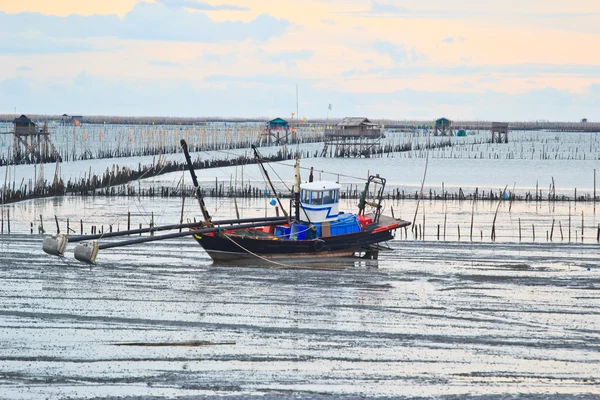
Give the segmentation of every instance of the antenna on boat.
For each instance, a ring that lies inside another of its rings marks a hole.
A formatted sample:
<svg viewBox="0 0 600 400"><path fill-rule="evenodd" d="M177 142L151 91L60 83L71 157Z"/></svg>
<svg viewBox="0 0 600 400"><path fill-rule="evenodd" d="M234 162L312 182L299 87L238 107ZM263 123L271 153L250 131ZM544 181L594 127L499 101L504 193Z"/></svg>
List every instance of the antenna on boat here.
<svg viewBox="0 0 600 400"><path fill-rule="evenodd" d="M287 220L288 224L292 222L291 221L289 215L285 210L275 189L270 179L267 171L262 162L262 158L256 146L252 144L252 148L254 152L256 160L269 184L274 194L276 199L284 214Z"/></svg>
<svg viewBox="0 0 600 400"><path fill-rule="evenodd" d="M195 194L197 199L205 222L204 225L213 227L210 214L209 214L203 199L197 179L193 166L189 153L186 141L182 138L180 142L186 161L195 189Z"/></svg>

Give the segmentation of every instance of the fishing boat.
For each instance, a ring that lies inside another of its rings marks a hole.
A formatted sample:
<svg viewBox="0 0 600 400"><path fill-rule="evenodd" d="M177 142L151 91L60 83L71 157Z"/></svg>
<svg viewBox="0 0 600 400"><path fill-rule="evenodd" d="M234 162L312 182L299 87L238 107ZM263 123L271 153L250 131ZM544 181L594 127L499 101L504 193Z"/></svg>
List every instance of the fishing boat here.
<svg viewBox="0 0 600 400"><path fill-rule="evenodd" d="M314 181L311 173L307 182L301 182L299 161L296 157L293 196L289 212L285 210L278 196L273 200L284 215L274 217L235 219L216 221L212 219L204 202L185 140L181 140L182 148L195 189L195 194L203 219L199 222L151 227L92 235L73 236L61 234L44 238L43 249L47 254L63 256L69 242L82 242L74 248L75 258L83 262L94 264L99 250L191 235L216 263L241 264L263 260L278 263L282 260L289 260L293 263L343 257L360 257L368 259L377 259L383 243L393 239L396 230L408 226L409 222L383 214L383 199L386 180L378 175L371 175L367 180L359 200L358 211L354 213L340 211L341 186L338 182ZM149 232L153 235L123 241L100 243L96 240ZM253 146L256 159L273 193L277 193L269 177L258 150ZM180 229L180 232L154 236L155 231Z"/></svg>
<svg viewBox="0 0 600 400"><path fill-rule="evenodd" d="M296 158L293 204L294 209L293 218L284 211L286 222L282 224L261 226L241 229L237 228L225 229L193 236L215 262L234 263L255 262L259 259L266 260L293 260L293 262L310 261L334 257L359 257L377 260L381 244L394 238L395 230L408 226L411 223L382 214L382 204L386 180L378 175L369 176L359 200L358 213L348 213L339 210L341 185L335 182L323 181L313 181L312 172L307 183L301 183L299 162ZM274 193L276 192L261 161L258 151L253 147L258 162ZM207 225L210 225L210 218L202 200L200 204ZM188 160L192 180L196 181L194 170ZM376 193L373 200L368 199L370 193ZM275 200L281 207L281 200ZM373 211L366 212L367 207ZM198 190L197 196L202 196Z"/></svg>
<svg viewBox="0 0 600 400"><path fill-rule="evenodd" d="M395 219L378 213L359 214L339 212L339 195L340 185L330 182L314 182L301 185L301 194L304 200L300 202L301 217L289 223L242 229L227 229L193 236L215 262L225 262L256 261L257 259L280 260L290 259L296 261L319 259L329 257L343 257L360 256L364 258L377 259L380 248L379 244L393 239L395 230L409 225L409 222ZM332 197L327 198L326 193Z"/></svg>

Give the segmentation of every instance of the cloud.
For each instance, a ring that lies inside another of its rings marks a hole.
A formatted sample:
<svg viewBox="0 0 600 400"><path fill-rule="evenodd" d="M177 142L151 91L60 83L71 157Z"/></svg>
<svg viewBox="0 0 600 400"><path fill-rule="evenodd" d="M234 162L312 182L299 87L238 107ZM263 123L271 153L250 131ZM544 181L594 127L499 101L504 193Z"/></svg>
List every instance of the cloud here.
<svg viewBox="0 0 600 400"><path fill-rule="evenodd" d="M587 90L588 90L588 93L596 94L600 94L600 84L593 84L589 86Z"/></svg>
<svg viewBox="0 0 600 400"><path fill-rule="evenodd" d="M382 68L352 69L352 76L363 76L375 73L384 78L396 78L400 73L403 77L418 76L429 74L439 76L457 76L474 77L481 76L479 82L497 82L496 76L524 78L538 78L543 74L558 75L563 75L596 78L600 78L600 65L570 64L563 65L559 64L499 64L477 65L456 65L452 66L436 65L415 65L415 61L424 61L419 58L420 53L412 54L412 52L401 51L400 46L396 46L394 51L390 50L395 56L399 63L404 62L402 69L392 68ZM380 48L380 52L386 54L385 48Z"/></svg>
<svg viewBox="0 0 600 400"><path fill-rule="evenodd" d="M275 63L295 64L296 61L301 60L308 60L314 55L314 51L307 50L295 51L285 51L277 53L268 53L264 51L260 50L259 55L263 58L267 59L272 62Z"/></svg>
<svg viewBox="0 0 600 400"><path fill-rule="evenodd" d="M212 20L204 13L192 13L180 8L170 8L160 4L144 3L138 3L124 18L120 27L119 37L142 40L164 40L198 42L212 42L253 40L260 41L266 41L272 37L280 36L291 24L286 20L273 17L267 14L262 14L249 22L233 21L216 22ZM153 29L148 29L149 25Z"/></svg>
<svg viewBox="0 0 600 400"><path fill-rule="evenodd" d="M206 62L220 64L225 65L232 64L238 62L240 57L239 53L230 53L232 52L224 53L220 53L204 51L202 55L197 58L200 62Z"/></svg>
<svg viewBox="0 0 600 400"><path fill-rule="evenodd" d="M405 49L403 45L396 45L390 42L378 40L373 43L373 48L378 52L387 55L394 61L398 63L402 63L408 61L408 53Z"/></svg>
<svg viewBox="0 0 600 400"><path fill-rule="evenodd" d="M418 52L414 49L408 50L401 44L397 45L393 43L380 40L376 40L378 41L373 42L373 48L378 52L386 55L390 57L396 64L400 64L413 63L426 60L427 56L423 53Z"/></svg>
<svg viewBox="0 0 600 400"><path fill-rule="evenodd" d="M596 17L600 16L600 12L566 12L562 13L533 13L523 14L526 16L541 18L563 19L572 18Z"/></svg>
<svg viewBox="0 0 600 400"><path fill-rule="evenodd" d="M332 26L337 24L334 20L330 19L321 19L320 21L325 24L329 25L333 25Z"/></svg>
<svg viewBox="0 0 600 400"><path fill-rule="evenodd" d="M473 89L475 88L473 84L472 83L468 81L464 81L464 82L458 84L452 85L459 88L468 89Z"/></svg>
<svg viewBox="0 0 600 400"><path fill-rule="evenodd" d="M23 12L15 14L8 14L0 11L0 32L7 34L31 34L33 31L42 37L55 37L77 39L92 37L107 36L117 36L122 22L117 15L99 15L83 16L72 14L66 17L62 17L32 12Z"/></svg>
<svg viewBox="0 0 600 400"><path fill-rule="evenodd" d="M148 62L149 65L154 66L159 66L172 67L181 66L181 64L173 62L161 60L152 60Z"/></svg>
<svg viewBox="0 0 600 400"><path fill-rule="evenodd" d="M412 2L415 8L404 8L392 4L373 2L370 7L363 10L353 11L340 10L334 14L349 15L361 18L421 19L452 20L466 20L475 21L479 23L492 21L496 22L500 19L504 20L507 25L520 25L530 28L534 26L542 27L546 29L570 31L596 34L600 33L600 13L592 11L576 12L530 12L526 10L537 9L548 9L549 5L545 2L531 0L537 3L537 7L531 4L521 7L512 7L501 4L469 0L448 2L444 1L427 1L427 8L423 8L423 2ZM405 0L404 3L412 3Z"/></svg>
<svg viewBox="0 0 600 400"><path fill-rule="evenodd" d="M372 2L370 12L376 14L404 14L410 11L403 7L398 7L394 5L382 3Z"/></svg>
<svg viewBox="0 0 600 400"><path fill-rule="evenodd" d="M57 54L74 53L93 52L100 51L93 46L81 40L66 39L62 38L57 39L53 39L39 33L33 32L24 32L26 33L8 34L0 35L0 54L18 55L20 56L28 54Z"/></svg>
<svg viewBox="0 0 600 400"><path fill-rule="evenodd" d="M448 37L442 40L442 42L447 44L451 44L455 42L464 42L465 40L465 38L461 36L455 38L453 37Z"/></svg>
<svg viewBox="0 0 600 400"><path fill-rule="evenodd" d="M43 39L50 41L50 38L81 39L100 37L115 37L123 39L174 41L191 42L206 42L211 43L227 41L239 41L252 40L262 42L281 35L292 25L285 19L279 19L267 14L262 14L250 21L214 21L202 12L192 12L180 7L173 7L160 3L139 2L122 19L115 15L97 15L85 16L72 14L66 17L53 16L29 12L13 14L0 13L0 33L16 35L35 32ZM13 44L14 49L30 47L33 51L22 51L27 53L44 52L39 46L32 46L32 42L23 47L21 41ZM71 46L64 42L62 51L83 51L91 49L83 49L74 42Z"/></svg>
<svg viewBox="0 0 600 400"><path fill-rule="evenodd" d="M546 88L513 95L494 91L477 92L451 91L428 91L407 89L387 92L356 92L326 85L322 81L300 80L291 82L289 78L267 75L237 77L221 75L211 77L214 84L204 87L185 79L165 80L109 80L84 72L68 81L53 81L46 78L34 78L22 77L0 80L0 109L11 110L15 107L27 113L53 114L72 113L87 115L142 115L258 117L268 115L287 115L296 108L295 84L299 83L300 101L300 115L310 117L325 117L326 110L321 102L310 99L324 99L333 104L336 116L362 115L376 117L396 118L400 115L405 118L434 118L445 114L449 119L552 120L578 120L583 117L597 115L597 105L600 101L600 85L592 85L587 92L579 93Z"/></svg>
<svg viewBox="0 0 600 400"><path fill-rule="evenodd" d="M343 77L348 77L357 76L362 74L362 71L358 69L353 69L345 71L344 71L339 75Z"/></svg>
<svg viewBox="0 0 600 400"><path fill-rule="evenodd" d="M216 11L221 10L244 11L248 11L250 8L233 5L224 4L222 5L212 5L207 3L190 0L157 0L157 2L173 8L185 8L197 10Z"/></svg>
<svg viewBox="0 0 600 400"><path fill-rule="evenodd" d="M28 72L28 71L32 71L32 68L28 66L20 66L16 68L17 71Z"/></svg>
<svg viewBox="0 0 600 400"><path fill-rule="evenodd" d="M296 81L290 79L289 77L280 75L259 75L261 74L240 76L220 74L213 74L205 78L204 81L208 83L216 83L223 84L228 87L235 87L239 84L262 85L295 88ZM302 81L306 84L313 84L318 81L306 79Z"/></svg>

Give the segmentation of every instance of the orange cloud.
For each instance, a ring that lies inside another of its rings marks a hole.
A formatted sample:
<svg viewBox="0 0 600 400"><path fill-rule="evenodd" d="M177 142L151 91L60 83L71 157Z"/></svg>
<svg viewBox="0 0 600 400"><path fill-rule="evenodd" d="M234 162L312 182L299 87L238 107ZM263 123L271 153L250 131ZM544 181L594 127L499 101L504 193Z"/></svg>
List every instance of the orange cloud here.
<svg viewBox="0 0 600 400"><path fill-rule="evenodd" d="M96 14L117 14L122 16L133 7L134 4L140 2L140 0L59 0L47 1L49 0L0 0L0 10L9 13L14 13L27 11L32 12L38 12L49 15L64 16L71 14L89 15Z"/></svg>

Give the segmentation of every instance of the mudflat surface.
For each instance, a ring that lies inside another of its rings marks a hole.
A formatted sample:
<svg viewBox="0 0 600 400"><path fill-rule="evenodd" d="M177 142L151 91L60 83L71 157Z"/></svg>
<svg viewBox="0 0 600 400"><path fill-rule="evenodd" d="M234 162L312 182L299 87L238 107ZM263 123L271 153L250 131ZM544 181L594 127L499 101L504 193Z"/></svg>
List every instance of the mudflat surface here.
<svg viewBox="0 0 600 400"><path fill-rule="evenodd" d="M63 260L43 254L40 235L0 235L0 397L15 399L60 398L141 398L222 396L226 398L439 398L458 399L467 397L491 399L599 398L600 392L600 255L597 244L513 244L394 241L376 264L348 261L335 262L335 269L216 266L190 238L112 249L100 254L97 266L82 265L69 252ZM123 343L156 345L152 346L117 346Z"/></svg>

